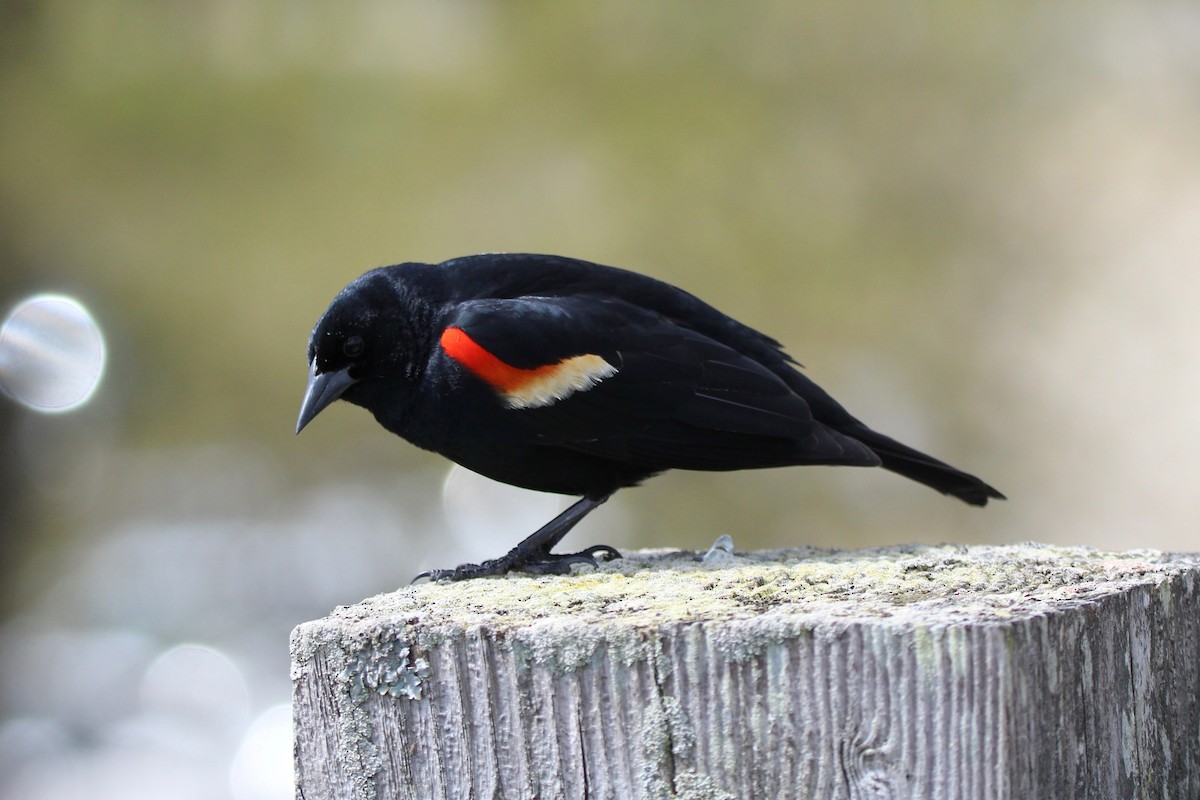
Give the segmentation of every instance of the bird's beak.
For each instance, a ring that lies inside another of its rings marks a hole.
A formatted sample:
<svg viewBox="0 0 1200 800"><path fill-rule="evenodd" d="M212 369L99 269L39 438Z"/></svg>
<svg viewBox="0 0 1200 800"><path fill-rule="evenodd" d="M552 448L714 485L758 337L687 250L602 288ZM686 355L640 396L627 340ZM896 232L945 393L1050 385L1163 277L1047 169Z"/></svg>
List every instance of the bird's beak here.
<svg viewBox="0 0 1200 800"><path fill-rule="evenodd" d="M296 426L297 434L321 411L337 399L352 385L356 383L356 379L350 376L348 367L334 372L318 373L315 359L311 366L307 385Z"/></svg>

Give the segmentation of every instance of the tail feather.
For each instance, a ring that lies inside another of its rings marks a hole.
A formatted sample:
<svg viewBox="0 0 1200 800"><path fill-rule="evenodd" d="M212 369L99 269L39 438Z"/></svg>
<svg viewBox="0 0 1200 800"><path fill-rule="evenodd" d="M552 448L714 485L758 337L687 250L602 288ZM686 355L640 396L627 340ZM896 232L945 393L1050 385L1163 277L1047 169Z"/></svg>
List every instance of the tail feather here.
<svg viewBox="0 0 1200 800"><path fill-rule="evenodd" d="M853 427L841 429L841 432L865 444L879 456L883 468L930 487L940 492L957 498L971 505L985 506L990 499L1006 500L1002 493L980 479L875 431L859 423Z"/></svg>

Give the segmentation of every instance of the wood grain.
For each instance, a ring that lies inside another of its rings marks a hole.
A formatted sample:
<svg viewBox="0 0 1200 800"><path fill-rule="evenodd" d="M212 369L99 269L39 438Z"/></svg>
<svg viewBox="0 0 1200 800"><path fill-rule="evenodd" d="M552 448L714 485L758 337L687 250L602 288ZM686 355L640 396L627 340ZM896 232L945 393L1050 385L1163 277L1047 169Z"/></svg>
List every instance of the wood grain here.
<svg viewBox="0 0 1200 800"><path fill-rule="evenodd" d="M371 798L687 798L1146 798L1200 796L1200 556L1018 545L1007 547L900 547L853 551L803 549L742 554L714 565L688 553L644 553L571 577L521 577L413 587L362 602L296 628L292 644L298 798Z"/></svg>

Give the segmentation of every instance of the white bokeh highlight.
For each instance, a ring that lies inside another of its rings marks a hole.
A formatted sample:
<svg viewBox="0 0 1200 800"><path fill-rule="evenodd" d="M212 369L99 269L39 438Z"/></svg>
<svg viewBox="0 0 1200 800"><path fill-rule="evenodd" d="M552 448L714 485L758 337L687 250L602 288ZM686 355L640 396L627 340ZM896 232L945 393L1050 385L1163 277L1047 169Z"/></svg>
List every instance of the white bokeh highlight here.
<svg viewBox="0 0 1200 800"><path fill-rule="evenodd" d="M61 413L76 409L89 401L100 382L106 361L105 343L99 327L87 309L76 300L62 295L44 294L31 297L18 304L0 326L0 391L27 408L44 413Z"/></svg>

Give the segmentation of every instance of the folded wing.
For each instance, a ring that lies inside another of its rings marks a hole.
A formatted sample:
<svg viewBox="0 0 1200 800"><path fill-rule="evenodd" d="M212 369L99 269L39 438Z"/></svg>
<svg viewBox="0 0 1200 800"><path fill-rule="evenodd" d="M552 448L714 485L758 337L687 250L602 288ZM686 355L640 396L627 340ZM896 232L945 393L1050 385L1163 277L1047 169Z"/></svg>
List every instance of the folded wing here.
<svg viewBox="0 0 1200 800"><path fill-rule="evenodd" d="M767 367L727 346L656 313L610 297L571 296L476 300L461 304L440 337L441 351L476 379L488 385L511 414L532 429L543 446L567 448L605 458L635 463L649 470L671 469L727 470L797 464L878 465L880 460L870 448L815 421L808 403Z"/></svg>

